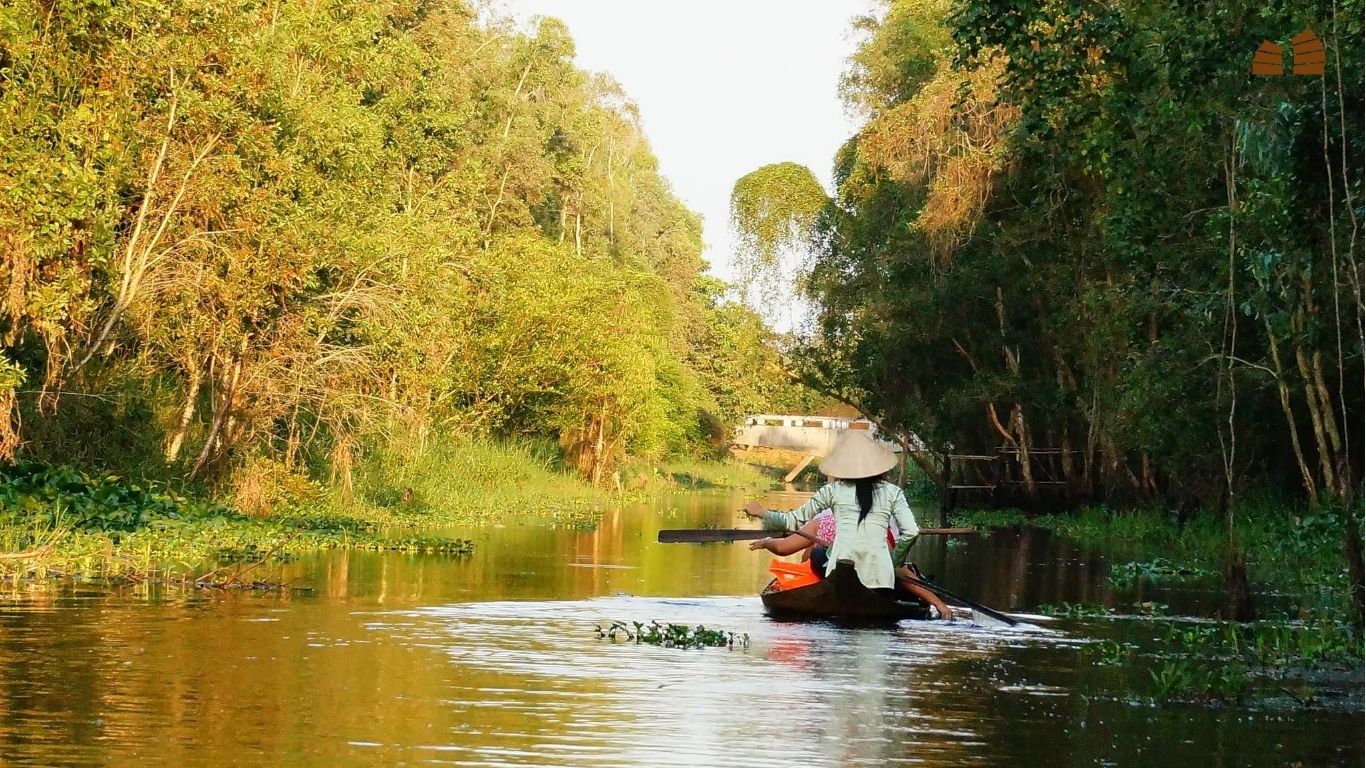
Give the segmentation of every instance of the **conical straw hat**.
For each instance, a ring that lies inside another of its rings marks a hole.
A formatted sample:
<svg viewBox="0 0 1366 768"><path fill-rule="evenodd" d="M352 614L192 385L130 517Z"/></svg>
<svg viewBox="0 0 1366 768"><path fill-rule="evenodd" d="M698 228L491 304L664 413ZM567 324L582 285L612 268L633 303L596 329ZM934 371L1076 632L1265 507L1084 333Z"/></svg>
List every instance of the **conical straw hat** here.
<svg viewBox="0 0 1366 768"><path fill-rule="evenodd" d="M849 429L839 436L830 452L819 465L819 470L830 478L850 480L876 476L888 471L896 465L897 459L892 451L874 441L865 430L855 430Z"/></svg>

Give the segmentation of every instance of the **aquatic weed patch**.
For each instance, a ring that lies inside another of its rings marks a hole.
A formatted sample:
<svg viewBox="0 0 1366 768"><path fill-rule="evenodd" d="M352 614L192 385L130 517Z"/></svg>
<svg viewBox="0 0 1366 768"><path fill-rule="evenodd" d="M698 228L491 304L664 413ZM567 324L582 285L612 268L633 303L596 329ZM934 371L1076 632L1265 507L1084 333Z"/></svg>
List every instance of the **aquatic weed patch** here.
<svg viewBox="0 0 1366 768"><path fill-rule="evenodd" d="M1360 686L1361 634L1351 623L1320 617L1305 621L1285 620L1248 623L1169 620L1120 622L1106 625L1120 630L1119 637L1096 641L1082 648L1082 658L1094 666L1110 670L1100 679L1110 681L1093 693L1147 705L1191 703L1216 706L1244 706L1275 709L1290 706L1342 706L1352 700L1352 692Z"/></svg>
<svg viewBox="0 0 1366 768"><path fill-rule="evenodd" d="M1109 583L1117 587L1128 587L1140 580L1159 582L1195 581L1210 578L1214 574L1205 568L1180 565L1164 558L1156 558L1148 561L1121 563L1112 567L1107 577Z"/></svg>
<svg viewBox="0 0 1366 768"><path fill-rule="evenodd" d="M1114 615L1114 609L1099 604L1074 604L1065 602L1060 605L1044 604L1038 606L1036 610L1043 615L1070 618L1087 618L1109 616Z"/></svg>
<svg viewBox="0 0 1366 768"><path fill-rule="evenodd" d="M692 627L687 625L652 621L648 624L637 621L630 622L613 621L606 627L596 626L597 638L614 642L629 642L666 647L688 649L711 647L748 648L750 643L749 634L707 628L703 624Z"/></svg>
<svg viewBox="0 0 1366 768"><path fill-rule="evenodd" d="M69 466L54 467L34 462L20 462L0 468L0 524L64 525L83 530L134 531L161 520L178 519L192 503L164 489L125 480L114 474L91 474Z"/></svg>

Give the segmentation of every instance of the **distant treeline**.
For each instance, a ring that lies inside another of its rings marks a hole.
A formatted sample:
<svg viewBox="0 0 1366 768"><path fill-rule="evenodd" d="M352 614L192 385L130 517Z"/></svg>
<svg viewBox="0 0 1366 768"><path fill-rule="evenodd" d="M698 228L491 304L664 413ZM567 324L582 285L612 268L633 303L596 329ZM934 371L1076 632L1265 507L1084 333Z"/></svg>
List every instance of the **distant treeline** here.
<svg viewBox="0 0 1366 768"><path fill-rule="evenodd" d="M992 455L1005 450L1014 503L1044 506L1099 500L1216 507L1244 492L1350 504L1361 483L1363 402L1363 3L1262 2L1254 4L1151 2L1018 3L1001 0L891 0L877 18L859 22L865 35L844 83L845 96L868 120L835 158L837 194L828 200L789 163L763 168L737 182L732 209L756 268L773 265L785 247L809 254L805 287L818 309L817 325L798 359L808 379L882 417L887 426L916 433L936 451ZM1325 76L1253 76L1251 60L1264 38L1286 44L1305 29L1316 32L1328 49ZM1360 536L1349 514L1349 541Z"/></svg>
<svg viewBox="0 0 1366 768"><path fill-rule="evenodd" d="M673 197L645 140L635 108L613 81L574 68L572 40L562 23L543 19L527 34L455 0L289 1L150 0L134 3L15 0L0 7L0 457L15 455L207 478L228 476L246 461L345 471L372 444L418 445L429 431L556 438L570 466L603 483L623 455L659 456L705 448L745 411L800 406L806 392L786 382L775 339L754 313L724 298L725 286L703 274L700 219Z"/></svg>

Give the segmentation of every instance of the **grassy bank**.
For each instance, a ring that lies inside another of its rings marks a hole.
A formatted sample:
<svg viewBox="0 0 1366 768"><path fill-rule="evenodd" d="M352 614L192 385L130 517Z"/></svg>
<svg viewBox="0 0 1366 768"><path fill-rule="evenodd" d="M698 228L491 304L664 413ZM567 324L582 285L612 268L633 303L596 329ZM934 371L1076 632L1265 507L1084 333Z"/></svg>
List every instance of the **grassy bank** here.
<svg viewBox="0 0 1366 768"><path fill-rule="evenodd" d="M606 508L670 491L760 487L771 481L764 474L737 461L680 461L656 466L641 462L622 467L612 489L596 488L565 472L553 447L538 443L444 441L408 455L382 453L325 487L268 463L248 463L236 476L235 484L216 495L189 489L178 493L165 486L63 467L22 464L0 469L0 579L31 584L49 577L240 580L261 575L260 569L306 552L333 549L421 551L461 556L472 551L469 539L425 535L428 529L472 527L496 522L590 529Z"/></svg>

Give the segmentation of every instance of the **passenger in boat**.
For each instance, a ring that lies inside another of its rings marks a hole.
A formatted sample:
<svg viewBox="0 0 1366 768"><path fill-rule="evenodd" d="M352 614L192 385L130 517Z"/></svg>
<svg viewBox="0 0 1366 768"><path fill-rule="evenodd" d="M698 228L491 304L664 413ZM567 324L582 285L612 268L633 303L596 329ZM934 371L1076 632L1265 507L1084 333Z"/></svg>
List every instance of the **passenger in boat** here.
<svg viewBox="0 0 1366 768"><path fill-rule="evenodd" d="M902 489L886 480L886 475L896 462L896 455L861 431L847 430L818 467L831 481L817 491L804 505L790 512L771 511L754 501L745 506L746 514L762 519L765 529L799 531L781 539L766 539L751 545L751 549L764 549L783 556L813 545L827 544L824 558L813 555L813 568L822 568L827 576L839 560L852 560L861 582L871 589L902 589L932 605L941 617L952 618L950 610L933 592L905 580L912 576L906 558L919 529ZM834 526L833 535L821 536L819 512L830 509ZM887 538L893 522L899 531L890 553Z"/></svg>
<svg viewBox="0 0 1366 768"><path fill-rule="evenodd" d="M778 556L787 556L801 552L804 560L810 560L814 572L823 579L829 566L828 549L835 539L836 528L833 510L826 510L808 522L797 532L781 538L769 537L751 542L749 550L766 550ZM918 577L907 565L896 569L897 580L896 591L900 596L919 598L934 608L941 618L952 621L953 614L937 595L909 580ZM889 551L896 546L890 527L887 533Z"/></svg>

